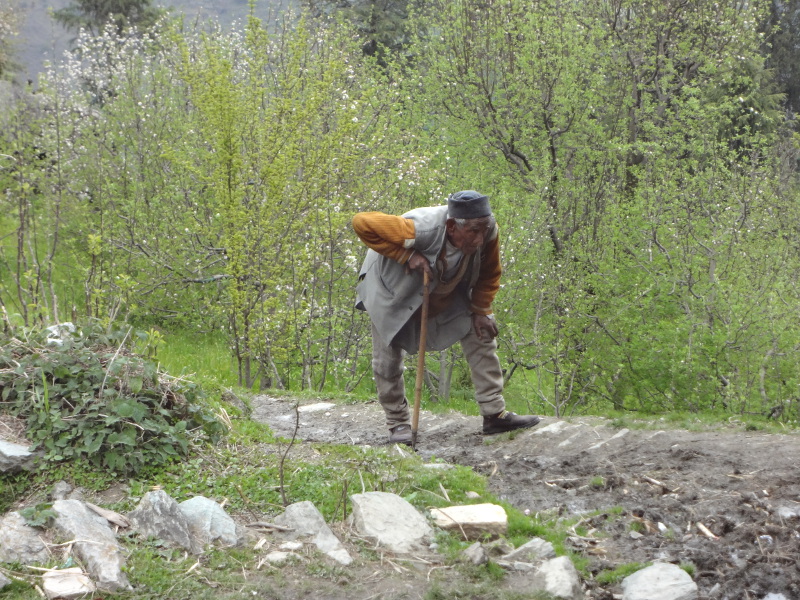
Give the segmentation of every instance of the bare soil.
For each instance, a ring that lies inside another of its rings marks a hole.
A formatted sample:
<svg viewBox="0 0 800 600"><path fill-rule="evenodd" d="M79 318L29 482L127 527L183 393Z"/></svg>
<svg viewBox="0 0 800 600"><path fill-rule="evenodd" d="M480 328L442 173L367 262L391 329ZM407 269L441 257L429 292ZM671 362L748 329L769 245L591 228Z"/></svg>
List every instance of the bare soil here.
<svg viewBox="0 0 800 600"><path fill-rule="evenodd" d="M523 511L581 518L568 543L588 558L591 575L632 562L644 563L657 560L693 565L700 599L762 599L769 594L783 594L788 600L800 599L800 437L797 433L775 434L747 430L737 422L719 430L693 431L649 428L617 429L606 419L591 417L561 419L545 417L535 429L496 436L480 435L480 418L453 413L435 414L422 411L416 450L424 459L435 458L470 467L487 477L491 492ZM300 411L299 442L371 445L385 445L387 435L378 403L335 405L321 410ZM392 597L423 597L418 591L430 587L431 568L420 567L417 573L386 571L363 589L363 596L351 587L345 595L352 600L389 596L380 591L394 590ZM258 396L253 403L253 419L268 423L277 434L290 438L295 430L294 400ZM599 585L591 576L585 580L587 598L610 600L622 591L618 584ZM503 585L514 587L512 576Z"/></svg>

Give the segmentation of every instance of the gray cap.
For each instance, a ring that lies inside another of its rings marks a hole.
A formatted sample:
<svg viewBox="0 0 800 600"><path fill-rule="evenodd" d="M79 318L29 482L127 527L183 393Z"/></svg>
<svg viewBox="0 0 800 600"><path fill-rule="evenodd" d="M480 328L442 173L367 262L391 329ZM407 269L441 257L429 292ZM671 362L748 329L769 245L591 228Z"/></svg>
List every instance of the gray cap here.
<svg viewBox="0 0 800 600"><path fill-rule="evenodd" d="M448 214L450 218L467 219L475 219L487 217L492 215L488 197L473 190L463 190L450 195L448 199Z"/></svg>

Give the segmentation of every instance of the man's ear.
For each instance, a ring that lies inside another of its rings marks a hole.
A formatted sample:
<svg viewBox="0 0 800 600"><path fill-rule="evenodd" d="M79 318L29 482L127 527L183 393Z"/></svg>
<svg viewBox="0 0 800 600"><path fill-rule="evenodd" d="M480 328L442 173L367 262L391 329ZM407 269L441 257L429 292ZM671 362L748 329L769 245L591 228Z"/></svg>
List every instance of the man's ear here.
<svg viewBox="0 0 800 600"><path fill-rule="evenodd" d="M457 225L455 219L453 218L447 218L446 223L446 230L449 234L450 233L455 229Z"/></svg>

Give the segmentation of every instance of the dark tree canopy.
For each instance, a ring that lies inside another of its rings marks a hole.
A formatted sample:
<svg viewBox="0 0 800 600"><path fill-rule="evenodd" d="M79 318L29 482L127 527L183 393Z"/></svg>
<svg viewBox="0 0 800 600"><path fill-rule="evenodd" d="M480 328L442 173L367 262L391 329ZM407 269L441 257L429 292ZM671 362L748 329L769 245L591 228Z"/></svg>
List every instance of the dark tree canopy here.
<svg viewBox="0 0 800 600"><path fill-rule="evenodd" d="M81 28L85 28L95 34L109 21L114 23L118 33L132 26L146 29L151 26L162 13L162 9L151 6L151 0L75 0L70 5L54 12L55 19L69 30L76 31Z"/></svg>
<svg viewBox="0 0 800 600"><path fill-rule="evenodd" d="M767 64L774 72L780 91L785 94L785 104L787 109L795 113L800 111L800 0L773 0L770 18L764 27L766 35L766 46L765 51L769 56Z"/></svg>
<svg viewBox="0 0 800 600"><path fill-rule="evenodd" d="M353 25L362 36L362 48L366 55L375 55L384 51L397 52L407 46L410 40L408 25L409 12L415 0L302 0L301 4L315 16L341 16Z"/></svg>

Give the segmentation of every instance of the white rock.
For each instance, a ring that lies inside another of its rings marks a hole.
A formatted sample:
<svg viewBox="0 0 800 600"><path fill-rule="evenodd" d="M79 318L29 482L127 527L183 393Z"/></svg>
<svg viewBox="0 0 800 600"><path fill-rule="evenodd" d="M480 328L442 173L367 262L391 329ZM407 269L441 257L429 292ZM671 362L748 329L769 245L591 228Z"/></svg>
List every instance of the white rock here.
<svg viewBox="0 0 800 600"><path fill-rule="evenodd" d="M630 430L626 428L622 429L610 438L597 443L593 445L588 448L589 451L594 450L610 442L621 438L628 434Z"/></svg>
<svg viewBox="0 0 800 600"><path fill-rule="evenodd" d="M468 539L476 539L486 534L493 536L503 535L507 530L508 522L507 514L500 505L484 504L453 506L445 508L435 508L430 511L436 525L445 530L454 530L462 533Z"/></svg>
<svg viewBox="0 0 800 600"><path fill-rule="evenodd" d="M290 541L283 543L279 545L279 549L285 551L298 551L302 549L304 545L302 542Z"/></svg>
<svg viewBox="0 0 800 600"><path fill-rule="evenodd" d="M280 565L285 563L289 558L292 554L290 552L278 551L274 551L269 553L264 557L264 561L274 565Z"/></svg>
<svg viewBox="0 0 800 600"><path fill-rule="evenodd" d="M314 404L299 406L297 410L301 413L308 413L324 411L329 410L337 405L333 403L320 402Z"/></svg>
<svg viewBox="0 0 800 600"><path fill-rule="evenodd" d="M89 577L84 574L81 569L76 567L60 570L48 571L43 574L42 579L42 587L45 594L49 599L71 600L86 597L94 593L96 590L95 586Z"/></svg>
<svg viewBox="0 0 800 600"><path fill-rule="evenodd" d="M690 576L682 569L676 565L665 563L656 563L650 566L640 570L625 578L622 583L623 600L696 600L698 596L698 590L697 586Z"/></svg>
<svg viewBox="0 0 800 600"><path fill-rule="evenodd" d="M573 427L565 421L555 421L544 426L536 429L533 432L534 435L555 434L559 433L563 431L568 428Z"/></svg>

